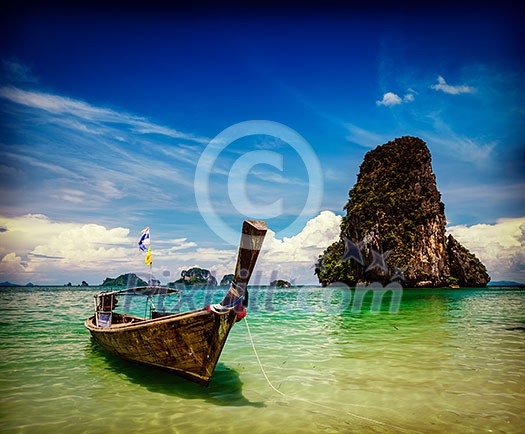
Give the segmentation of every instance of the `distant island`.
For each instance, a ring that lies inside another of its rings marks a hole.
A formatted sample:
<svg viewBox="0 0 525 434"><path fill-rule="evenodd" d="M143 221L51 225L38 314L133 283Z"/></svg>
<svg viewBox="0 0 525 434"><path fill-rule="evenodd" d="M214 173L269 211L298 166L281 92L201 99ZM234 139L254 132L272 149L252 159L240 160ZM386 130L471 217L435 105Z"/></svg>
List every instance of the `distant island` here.
<svg viewBox="0 0 525 434"><path fill-rule="evenodd" d="M432 169L430 152L424 141L418 138L406 136L387 143L368 152L362 162L356 183L349 193L349 199L344 208L347 213L341 224L340 240L328 247L315 263L315 273L323 286L340 281L354 287L358 283L380 282L383 286L391 282L399 282L408 287L485 287L490 280L486 267L451 235L446 235L446 225L445 208L436 185L436 179Z"/></svg>
<svg viewBox="0 0 525 434"><path fill-rule="evenodd" d="M134 287L147 286L148 284L143 280L133 273L128 273L120 275L116 278L112 278L106 277L101 286L115 286Z"/></svg>
<svg viewBox="0 0 525 434"><path fill-rule="evenodd" d="M217 286L217 279L213 276L209 270L203 269L196 267L194 267L188 270L183 270L181 273L181 278L173 282L168 283L169 286L182 286L180 285L189 286Z"/></svg>
<svg viewBox="0 0 525 434"><path fill-rule="evenodd" d="M232 283L234 278L234 274L226 274L228 275L224 275L220 282L220 286L230 286Z"/></svg>
<svg viewBox="0 0 525 434"><path fill-rule="evenodd" d="M287 288L291 287L291 283L287 281L279 279L277 280L272 280L274 281L270 282L270 286L273 286L283 288Z"/></svg>

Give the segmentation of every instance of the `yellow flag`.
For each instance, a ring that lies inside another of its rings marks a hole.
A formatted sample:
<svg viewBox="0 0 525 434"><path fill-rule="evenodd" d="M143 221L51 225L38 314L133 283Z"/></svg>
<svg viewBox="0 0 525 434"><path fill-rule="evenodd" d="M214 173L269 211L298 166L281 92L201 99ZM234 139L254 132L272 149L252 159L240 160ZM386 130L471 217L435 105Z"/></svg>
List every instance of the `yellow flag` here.
<svg viewBox="0 0 525 434"><path fill-rule="evenodd" d="M150 265L152 264L151 251L151 247L148 247L148 250L145 259L145 263L146 265Z"/></svg>

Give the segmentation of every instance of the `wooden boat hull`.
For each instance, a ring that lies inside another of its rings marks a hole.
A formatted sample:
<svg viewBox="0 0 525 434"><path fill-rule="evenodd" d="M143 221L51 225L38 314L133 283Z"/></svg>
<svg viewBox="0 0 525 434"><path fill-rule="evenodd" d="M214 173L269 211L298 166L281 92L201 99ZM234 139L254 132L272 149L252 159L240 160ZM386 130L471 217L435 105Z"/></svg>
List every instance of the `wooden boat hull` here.
<svg viewBox="0 0 525 434"><path fill-rule="evenodd" d="M85 324L95 341L108 351L124 359L168 370L178 375L202 385L207 386L218 361L229 332L237 320L237 314L231 311L223 315L218 315L204 309L153 319L115 325L108 328L101 328L96 326L94 317L89 318Z"/></svg>

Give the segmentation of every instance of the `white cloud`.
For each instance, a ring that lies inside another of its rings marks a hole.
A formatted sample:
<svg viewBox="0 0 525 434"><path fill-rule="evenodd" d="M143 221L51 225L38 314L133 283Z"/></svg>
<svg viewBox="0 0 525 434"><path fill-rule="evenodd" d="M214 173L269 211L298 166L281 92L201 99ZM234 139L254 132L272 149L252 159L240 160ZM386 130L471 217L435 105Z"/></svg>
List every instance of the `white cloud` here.
<svg viewBox="0 0 525 434"><path fill-rule="evenodd" d="M349 134L346 138L346 140L364 147L373 148L389 141L388 136L375 133L364 129L357 126L353 124L348 123L344 125L348 130Z"/></svg>
<svg viewBox="0 0 525 434"><path fill-rule="evenodd" d="M282 240L275 237L275 232L269 229L250 284L255 285L268 285L271 280L282 279L295 282L297 284L316 284L317 280L314 274L314 265L320 254L330 245L339 239L340 226L342 218L330 211L322 211L319 215L307 222L304 228L296 235ZM194 251L177 254L177 263L182 261L187 264L177 270L173 275L179 276L181 270L196 266L209 269L219 282L223 275L234 273L237 250L220 250L209 248L199 248Z"/></svg>
<svg viewBox="0 0 525 434"><path fill-rule="evenodd" d="M34 91L29 91L13 87L2 87L0 90L0 96L13 102L26 106L43 110L54 113L68 113L76 116L80 118L93 120L102 118L113 121L117 121L121 116L117 113L109 109L95 107L84 102L52 94ZM133 120L140 120L134 116Z"/></svg>
<svg viewBox="0 0 525 434"><path fill-rule="evenodd" d="M140 259L132 247L135 241L129 237L129 229L120 227L108 229L103 226L92 224L70 223L54 221L43 215L30 214L14 218L0 217L0 226L3 230L0 234L0 254L3 258L0 264L0 280L9 280L22 283L32 280L36 283L57 283L57 276L74 275L80 271L97 271L114 268L115 264L124 262L128 265L139 263Z"/></svg>
<svg viewBox="0 0 525 434"><path fill-rule="evenodd" d="M21 143L11 143L0 146L1 172L20 172L20 182L13 184L15 193L26 198L25 204L16 205L27 211L22 206L30 202L34 208L49 213L57 209L75 210L70 204L82 205L92 210L105 209L109 200L119 199L123 205L134 203L137 212L143 204L144 191L150 192L150 199L146 206L164 206L168 203L187 208L193 205L193 172L204 143L208 140L154 124L141 117L93 105L77 100L47 93L19 89L15 87L0 87L0 98L22 106L26 110L17 109L10 125L14 130L19 130ZM49 152L49 144L53 144L53 152ZM37 125L34 130L26 125Z"/></svg>
<svg viewBox="0 0 525 434"><path fill-rule="evenodd" d="M153 265L153 274L155 278L165 282L177 280L180 276L182 271L195 267L207 269L215 276L218 281L226 274L230 274L234 272L237 251L233 249L218 249L210 247L200 247L194 242L188 241L184 238L164 241L156 241L152 249ZM157 246L163 246L167 244L173 244L166 248ZM140 263L136 269L144 269Z"/></svg>
<svg viewBox="0 0 525 434"><path fill-rule="evenodd" d="M14 218L0 217L0 274L0 281L8 280L17 283L59 284L68 281L86 281L97 283L105 276L115 276L128 272L144 271L143 256L136 247L136 239L130 236L130 230L122 227L110 228L95 224L70 223L54 221L43 215L26 215ZM268 284L271 278L281 278L299 283L316 283L312 267L319 254L339 237L341 217L329 211L324 211L308 222L301 232L291 238L277 239L274 232L269 230L256 268L258 277L252 283ZM153 251L154 275L169 281L179 277L181 270L196 266L209 269L220 280L224 274L234 273L237 249L219 249L199 246L183 237L172 240L156 240Z"/></svg>
<svg viewBox="0 0 525 434"><path fill-rule="evenodd" d="M189 163L196 166L198 160L197 156L200 154L201 150L198 146L192 146L184 144L178 144L177 147L169 147L152 144L151 148L156 152L164 154L167 156L175 159L185 163Z"/></svg>
<svg viewBox="0 0 525 434"><path fill-rule="evenodd" d="M186 249L191 247L195 247L198 245L195 243L187 240L187 238L175 238L177 239L161 240L157 240L155 244L166 245L166 244L170 245L170 251L173 251Z"/></svg>
<svg viewBox="0 0 525 434"><path fill-rule="evenodd" d="M23 262L21 257L17 256L16 252L10 252L3 257L0 262L0 276L12 276L21 274L27 274L31 272L31 269ZM0 279L3 280L8 280L6 279Z"/></svg>
<svg viewBox="0 0 525 434"><path fill-rule="evenodd" d="M280 278L300 284L313 284L317 282L314 272L314 264L320 254L331 244L339 239L341 217L330 211L322 211L319 215L307 222L303 230L293 237L281 239L275 238L275 232L269 229L251 281L253 285L267 285L272 280ZM223 275L234 273L237 250L220 250L212 248L198 248L192 251L176 253L177 264L185 263L170 275L178 277L182 269L186 269L196 266L209 269L219 282Z"/></svg>
<svg viewBox="0 0 525 434"><path fill-rule="evenodd" d="M102 179L96 180L96 190L106 198L109 199L114 199L119 198L123 196L123 194L116 186L112 181Z"/></svg>
<svg viewBox="0 0 525 434"><path fill-rule="evenodd" d="M45 111L53 114L74 116L77 120L66 119L61 121L68 123L69 127L85 132L97 133L97 131L78 120L85 122L122 124L126 125L134 131L141 134L158 134L173 138L183 139L203 144L208 143L209 139L182 132L150 122L145 118L123 112L119 112L109 108L98 107L82 101L53 94L35 91L29 91L10 86L0 88L0 97L24 106Z"/></svg>
<svg viewBox="0 0 525 434"><path fill-rule="evenodd" d="M441 145L450 150L456 158L465 162L484 163L488 161L496 145L496 142L488 143L481 143L471 138L459 135L452 131L447 129L443 129L436 134L428 133L424 135L429 144Z"/></svg>
<svg viewBox="0 0 525 434"><path fill-rule="evenodd" d="M396 94L392 92L388 92L383 95L383 96L382 100L375 101L377 105L389 106L392 106L397 105L402 103L402 99Z"/></svg>
<svg viewBox="0 0 525 434"><path fill-rule="evenodd" d="M330 245L339 239L342 217L337 215L330 211L325 210L309 221L298 235L280 240L275 237L275 233L269 230L261 254L259 269L268 280L261 283L268 284L271 276L288 280L294 280L298 283L316 283L316 279L313 273L313 266L319 255Z"/></svg>
<svg viewBox="0 0 525 434"><path fill-rule="evenodd" d="M491 155L498 143L494 141L484 143L479 140L459 134L451 128L451 126L444 122L438 113L429 113L426 117L432 121L434 132L429 132L428 130L417 133L426 140L429 145L440 145L447 149L451 152L450 157L466 162L479 164L488 162Z"/></svg>
<svg viewBox="0 0 525 434"><path fill-rule="evenodd" d="M471 226L459 225L446 228L456 239L473 253L484 263L487 268L492 280L513 280L525 283L525 217L517 218L499 219L496 224L479 224Z"/></svg>
<svg viewBox="0 0 525 434"><path fill-rule="evenodd" d="M51 196L59 200L61 199L68 202L72 203L77 204L83 203L85 199L85 192L79 190L71 189L61 189Z"/></svg>
<svg viewBox="0 0 525 434"><path fill-rule="evenodd" d="M250 174L259 179L263 181L266 181L278 184L295 185L305 186L306 182L300 178L294 177L288 177L284 176L280 173L277 173L269 171L255 170L251 170Z"/></svg>
<svg viewBox="0 0 525 434"><path fill-rule="evenodd" d="M402 98L398 95L392 92L388 92L384 94L382 100L375 101L377 105L390 106L399 105L399 104L412 102L416 99L414 96L415 92L413 89L409 89L408 91Z"/></svg>
<svg viewBox="0 0 525 434"><path fill-rule="evenodd" d="M29 165L33 167L45 169L53 174L63 176L67 178L71 178L80 179L81 177L76 173L57 164L47 162L25 155L18 154L10 152L5 152L1 154L7 159L16 160L26 165Z"/></svg>
<svg viewBox="0 0 525 434"><path fill-rule="evenodd" d="M130 236L130 229L122 227L108 228L100 225L62 222L54 221L43 215L30 215L13 218L0 217L0 281L8 280L20 283L60 284L68 281L98 283L106 276L115 276L127 272L144 271L143 256L136 247L136 238ZM271 279L281 278L300 284L313 284L317 283L313 267L318 256L331 244L339 239L341 217L330 211L322 211L319 215L309 221L297 235L279 240L273 231L269 230L257 265L252 284L268 284ZM458 225L449 227L447 231L472 252L486 265L493 280L513 280L525 282L525 217L512 219L501 219L495 225L482 224L471 226ZM153 274L164 281L177 279L181 270L196 266L209 269L220 280L223 275L234 272L237 250L203 247L185 238L167 240L155 240Z"/></svg>
<svg viewBox="0 0 525 434"><path fill-rule="evenodd" d="M454 207L462 204L467 206L473 206L481 202L489 204L492 206L501 202L508 202L525 203L525 183L506 184L500 185L489 184L480 186L479 184L473 185L465 185L454 183L441 188L441 193L445 199L444 202Z"/></svg>
<svg viewBox="0 0 525 434"><path fill-rule="evenodd" d="M437 91L442 91L448 94L456 95L466 93L475 93L476 89L473 87L465 85L455 85L455 86L447 84L445 80L442 76L438 76L438 83L431 86L431 88Z"/></svg>
<svg viewBox="0 0 525 434"><path fill-rule="evenodd" d="M103 226L95 224L84 224L62 231L56 236L47 240L45 244L37 245L29 254L44 257L60 257L63 263L83 267L90 266L87 264L99 263L109 260L122 259L129 257L128 249L132 246L133 241L128 237L129 233L129 229L120 227L108 229Z"/></svg>
<svg viewBox="0 0 525 434"><path fill-rule="evenodd" d="M3 67L7 80L12 82L25 83L36 83L38 80L36 76L32 73L31 68L15 60L3 60Z"/></svg>
<svg viewBox="0 0 525 434"><path fill-rule="evenodd" d="M76 226L70 223L59 223L51 221L47 216L40 214L28 214L26 215L12 218L6 217L0 217L0 226L4 231L0 233L0 255L13 251L23 255L28 253L36 246L45 242L50 238L57 236L64 231Z"/></svg>
<svg viewBox="0 0 525 434"><path fill-rule="evenodd" d="M340 226L342 218L330 211L325 210L309 221L307 223L300 233L294 236L280 240L275 237L275 233L270 230L264 244L263 255L268 262L277 263L285 261L302 262L309 261L313 258L317 258L319 251L324 249L337 240L340 233Z"/></svg>
<svg viewBox="0 0 525 434"><path fill-rule="evenodd" d="M406 102L413 102L415 98L413 93L408 93L403 97L403 101Z"/></svg>

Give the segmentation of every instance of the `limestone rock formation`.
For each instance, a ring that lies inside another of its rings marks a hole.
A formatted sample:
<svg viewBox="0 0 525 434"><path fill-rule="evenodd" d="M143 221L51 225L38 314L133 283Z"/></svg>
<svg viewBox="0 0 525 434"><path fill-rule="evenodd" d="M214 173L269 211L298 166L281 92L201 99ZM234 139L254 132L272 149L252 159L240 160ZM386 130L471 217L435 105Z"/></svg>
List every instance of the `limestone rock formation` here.
<svg viewBox="0 0 525 434"><path fill-rule="evenodd" d="M119 276L115 278L106 277L101 286L122 286L124 287L147 286L147 282L138 277L135 273L127 273Z"/></svg>
<svg viewBox="0 0 525 434"><path fill-rule="evenodd" d="M291 287L291 283L287 281L279 279L278 280L274 280L270 282L270 286L273 286L281 288L289 288Z"/></svg>
<svg viewBox="0 0 525 434"><path fill-rule="evenodd" d="M209 270L203 269L196 267L194 267L188 270L183 270L181 273L181 278L174 282L170 282L169 286L185 285L186 286L216 286L217 282L216 278L211 274Z"/></svg>
<svg viewBox="0 0 525 434"><path fill-rule="evenodd" d="M234 278L234 274L228 274L224 275L220 282L220 286L230 286L232 283Z"/></svg>
<svg viewBox="0 0 525 434"><path fill-rule="evenodd" d="M431 155L425 143L420 139L406 136L387 143L367 153L361 166L356 185L349 191L349 199L345 207L347 214L342 220L340 240L328 247L320 257L315 270L319 280L324 285L340 281L349 284L379 282L384 285L397 280L406 287L425 286L431 287L450 286L485 286L490 279L483 264L471 253L451 236L446 235L446 218L431 164Z"/></svg>

